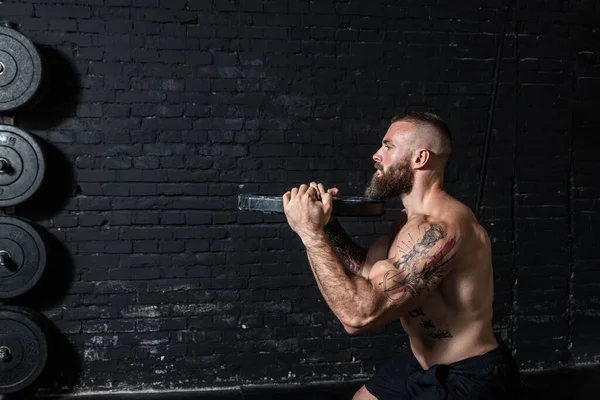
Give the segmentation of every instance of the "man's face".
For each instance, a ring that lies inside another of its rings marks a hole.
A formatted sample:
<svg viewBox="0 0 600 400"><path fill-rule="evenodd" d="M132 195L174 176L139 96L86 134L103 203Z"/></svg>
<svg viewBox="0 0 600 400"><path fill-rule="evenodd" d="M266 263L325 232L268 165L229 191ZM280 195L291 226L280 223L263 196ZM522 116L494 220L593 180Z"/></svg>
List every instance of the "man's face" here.
<svg viewBox="0 0 600 400"><path fill-rule="evenodd" d="M398 162L392 165L384 173L380 165L376 164L377 171L373 176L365 191L365 197L372 199L383 199L393 197L397 197L403 194L407 194L411 192L414 184L414 171L411 169L409 160Z"/></svg>
<svg viewBox="0 0 600 400"><path fill-rule="evenodd" d="M414 182L414 172L411 167L410 160L410 155L407 151L407 133L414 127L411 123L403 121L391 125L382 142L382 146L373 157L377 171L373 176L365 191L365 197L375 199L381 199L400 196L411 192Z"/></svg>

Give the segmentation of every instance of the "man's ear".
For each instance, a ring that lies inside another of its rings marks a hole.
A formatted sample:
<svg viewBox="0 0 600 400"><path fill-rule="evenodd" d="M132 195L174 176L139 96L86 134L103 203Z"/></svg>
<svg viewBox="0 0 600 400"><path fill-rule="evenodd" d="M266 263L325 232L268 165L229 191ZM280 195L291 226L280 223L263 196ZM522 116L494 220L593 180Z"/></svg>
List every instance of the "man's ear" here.
<svg viewBox="0 0 600 400"><path fill-rule="evenodd" d="M425 166L429 160L430 158L430 154L428 150L420 148L415 151L413 160L414 162L414 168L421 168Z"/></svg>

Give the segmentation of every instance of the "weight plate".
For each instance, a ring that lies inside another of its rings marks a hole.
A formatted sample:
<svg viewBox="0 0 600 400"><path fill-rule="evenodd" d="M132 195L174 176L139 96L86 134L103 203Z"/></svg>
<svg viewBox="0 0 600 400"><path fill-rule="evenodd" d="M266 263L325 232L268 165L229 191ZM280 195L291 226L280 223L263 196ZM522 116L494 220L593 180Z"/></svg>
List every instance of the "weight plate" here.
<svg viewBox="0 0 600 400"><path fill-rule="evenodd" d="M36 310L32 308L23 306L10 305L4 304L0 308L20 313L33 320L44 332L47 336L48 330L49 322L47 318L43 314Z"/></svg>
<svg viewBox="0 0 600 400"><path fill-rule="evenodd" d="M23 202L32 196L39 188L43 180L45 172L45 161L42 150L36 139L30 134L14 126L0 124L0 207L9 207Z"/></svg>
<svg viewBox="0 0 600 400"><path fill-rule="evenodd" d="M3 335L5 336L0 335L0 347L8 350L9 358L5 360L0 360L0 373L15 368L15 366L19 364L22 359L23 355L23 349L19 341L9 336Z"/></svg>
<svg viewBox="0 0 600 400"><path fill-rule="evenodd" d="M378 200L374 200L362 197L344 196L333 197L333 206L332 215L337 216L376 216L384 214L385 210L385 202ZM248 211L258 211L266 213L284 213L282 196L247 194L240 194L238 197L238 209Z"/></svg>
<svg viewBox="0 0 600 400"><path fill-rule="evenodd" d="M0 251L7 255L7 260L0 265L0 299L12 298L23 294L33 288L40 279L46 267L47 252L43 238L31 223L22 219L11 217L0 217Z"/></svg>
<svg viewBox="0 0 600 400"><path fill-rule="evenodd" d="M7 27L0 26L0 112L10 111L19 107L27 103L35 94L38 90L40 86L42 74L42 64L40 56L34 44L26 37L17 31Z"/></svg>
<svg viewBox="0 0 600 400"><path fill-rule="evenodd" d="M40 374L45 366L48 355L48 349L47 340L43 330L35 320L29 317L26 313L14 310L15 307L0 307L0 347L5 347L9 349L10 358L0 361L0 394L14 393L30 385Z"/></svg>
<svg viewBox="0 0 600 400"><path fill-rule="evenodd" d="M34 309L29 307L23 306L10 305L4 304L0 308L20 313L26 317L30 319L38 325L43 331L49 346L51 346L50 341L51 329L49 320L40 312ZM50 348L49 350L48 359L50 356Z"/></svg>

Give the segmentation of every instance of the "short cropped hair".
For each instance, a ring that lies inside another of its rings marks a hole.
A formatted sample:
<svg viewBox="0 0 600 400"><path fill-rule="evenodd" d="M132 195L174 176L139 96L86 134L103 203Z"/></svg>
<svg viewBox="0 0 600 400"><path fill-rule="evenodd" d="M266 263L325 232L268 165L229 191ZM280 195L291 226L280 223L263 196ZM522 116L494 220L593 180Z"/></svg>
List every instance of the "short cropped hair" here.
<svg viewBox="0 0 600 400"><path fill-rule="evenodd" d="M443 156L449 157L452 151L452 136L449 128L446 122L438 115L430 112L416 111L409 111L403 114L398 114L392 117L391 123L402 121L406 121L411 122L418 126L420 125L428 127L441 136L441 142L444 149Z"/></svg>

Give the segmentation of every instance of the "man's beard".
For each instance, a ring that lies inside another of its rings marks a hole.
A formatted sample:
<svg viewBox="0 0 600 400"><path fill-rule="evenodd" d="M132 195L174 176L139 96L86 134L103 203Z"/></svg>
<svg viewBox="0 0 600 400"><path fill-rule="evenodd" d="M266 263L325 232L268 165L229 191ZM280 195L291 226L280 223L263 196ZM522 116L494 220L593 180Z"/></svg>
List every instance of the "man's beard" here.
<svg viewBox="0 0 600 400"><path fill-rule="evenodd" d="M414 184L414 173L410 168L409 164L406 160L405 162L391 166L387 172L377 176L377 171L373 176L365 191L365 197L372 199L383 199L393 197L397 197L403 194L407 194L411 192Z"/></svg>

